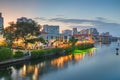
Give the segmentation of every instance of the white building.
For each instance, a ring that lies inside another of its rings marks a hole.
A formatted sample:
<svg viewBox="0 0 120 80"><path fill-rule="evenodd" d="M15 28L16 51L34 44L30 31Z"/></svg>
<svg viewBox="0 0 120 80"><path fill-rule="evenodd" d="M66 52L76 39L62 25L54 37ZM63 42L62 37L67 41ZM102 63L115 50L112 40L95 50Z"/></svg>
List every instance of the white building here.
<svg viewBox="0 0 120 80"><path fill-rule="evenodd" d="M47 39L48 41L52 39L52 40L57 38L59 35L59 26L49 25L44 25L43 28L42 32L47 33Z"/></svg>
<svg viewBox="0 0 120 80"><path fill-rule="evenodd" d="M43 27L43 31L41 32L45 32L49 34L59 34L59 26L51 25L44 25Z"/></svg>
<svg viewBox="0 0 120 80"><path fill-rule="evenodd" d="M59 36L59 26L51 25L44 25L43 28L42 32L40 36L41 37L45 40L48 41L48 46L51 46L51 43L55 41Z"/></svg>

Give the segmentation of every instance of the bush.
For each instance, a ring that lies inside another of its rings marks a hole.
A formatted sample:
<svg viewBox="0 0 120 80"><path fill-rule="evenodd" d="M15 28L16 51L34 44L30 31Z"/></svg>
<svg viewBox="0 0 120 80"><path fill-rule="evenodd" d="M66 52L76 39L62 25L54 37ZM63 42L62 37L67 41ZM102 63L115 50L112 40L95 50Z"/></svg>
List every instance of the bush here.
<svg viewBox="0 0 120 80"><path fill-rule="evenodd" d="M39 58L43 57L45 54L51 54L52 53L57 54L61 52L62 50L62 48L54 48L52 49L40 50L33 50L31 53L31 57L32 59Z"/></svg>
<svg viewBox="0 0 120 80"><path fill-rule="evenodd" d="M16 53L15 51L14 58L19 58L24 57L24 53L21 51L17 51Z"/></svg>
<svg viewBox="0 0 120 80"><path fill-rule="evenodd" d="M94 45L92 44L81 44L83 45L76 46L75 50L76 49L81 50L88 49L94 47Z"/></svg>
<svg viewBox="0 0 120 80"><path fill-rule="evenodd" d="M0 48L0 61L5 61L5 60L13 58L13 54L11 49L5 47L1 47L3 48Z"/></svg>
<svg viewBox="0 0 120 80"><path fill-rule="evenodd" d="M58 54L60 53L64 50L61 48L52 48L52 49L38 50L33 50L31 53L31 58L34 59L41 58L46 54L51 54L52 53L56 55L60 55ZM94 46L90 44L84 44L82 45L70 47L68 47L64 49L66 54L70 54L76 49L81 50L88 49Z"/></svg>
<svg viewBox="0 0 120 80"><path fill-rule="evenodd" d="M69 47L65 48L66 53L68 54L74 51L75 47Z"/></svg>
<svg viewBox="0 0 120 80"><path fill-rule="evenodd" d="M45 50L33 50L31 53L31 58L33 58L33 59L42 57L46 52Z"/></svg>

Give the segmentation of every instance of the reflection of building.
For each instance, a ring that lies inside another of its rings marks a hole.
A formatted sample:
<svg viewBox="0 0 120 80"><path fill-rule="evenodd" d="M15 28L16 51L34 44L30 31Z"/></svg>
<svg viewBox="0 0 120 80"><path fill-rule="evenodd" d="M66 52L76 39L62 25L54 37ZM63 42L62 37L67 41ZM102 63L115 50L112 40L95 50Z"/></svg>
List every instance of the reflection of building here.
<svg viewBox="0 0 120 80"><path fill-rule="evenodd" d="M0 13L0 35L3 29L3 20L2 13Z"/></svg>

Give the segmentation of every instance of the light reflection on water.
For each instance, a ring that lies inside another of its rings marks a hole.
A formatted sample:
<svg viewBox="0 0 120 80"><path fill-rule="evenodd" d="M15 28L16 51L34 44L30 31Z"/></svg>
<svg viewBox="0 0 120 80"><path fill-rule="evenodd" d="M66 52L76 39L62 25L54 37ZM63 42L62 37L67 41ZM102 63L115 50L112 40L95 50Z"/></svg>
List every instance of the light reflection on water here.
<svg viewBox="0 0 120 80"><path fill-rule="evenodd" d="M77 62L83 59L84 59L85 55L87 55L92 56L95 50L94 48L92 49L91 49L89 53L83 54L79 53L81 54L72 55L71 53L71 55L67 55L56 58L49 61L39 62L36 64L31 65L33 64L22 64L22 65L21 67L18 66L20 65L15 66L11 66L12 73L8 75L10 76L8 77L6 77L6 75L1 76L0 78L1 80L3 76L4 79L9 79L11 78L12 80L16 80L18 77L20 80L23 79L21 80L25 79L32 80L30 79L34 80L38 80L40 77L40 76L45 74L46 73L51 72L48 70L54 71L54 70L58 70L60 68L65 67L63 66L71 61L73 61ZM19 67L20 68L17 68L15 67ZM52 70L51 69L52 67ZM9 74L9 71L8 72Z"/></svg>
<svg viewBox="0 0 120 80"><path fill-rule="evenodd" d="M119 63L120 62L117 62L113 64L114 61L120 60L120 59L116 58L117 57L110 52L114 51L113 48L115 47L111 45L116 45L114 44L110 45L97 45L97 50L94 48L89 51L89 53L83 54L68 55L55 58L51 60L46 60L42 62L38 61L36 61L20 64L12 66L4 70L0 70L0 80L56 80L56 79L60 80L62 79L67 80L71 80L75 79L76 80L80 80L81 77L82 79L85 75L91 78L93 75L88 73L93 72L94 76L95 74L99 72L98 76L102 74L102 70L109 70L107 71L113 70L111 68L109 69L106 64L107 64L113 68L113 65L115 65ZM67 74L61 75L63 77L61 77L57 75L57 73L61 74L65 73ZM96 68L94 67L99 67L100 71ZM54 76L57 76L60 78L54 78ZM79 62L82 62L83 60L84 64L83 64ZM105 54L104 56L102 55L101 57L101 54ZM110 61L111 61L111 63L107 63ZM78 74L79 72L79 77L77 76ZM73 71L73 73L69 72L72 71ZM81 71L78 70L82 69L81 70ZM62 70L63 72L63 73L61 72ZM106 73L105 71L104 75ZM106 58L106 62L105 60ZM73 70L74 68L74 72ZM118 71L120 71L119 69ZM105 80L104 78L103 80ZM83 66L85 67L82 67ZM105 69L102 69L103 68ZM82 71L83 70L85 71Z"/></svg>

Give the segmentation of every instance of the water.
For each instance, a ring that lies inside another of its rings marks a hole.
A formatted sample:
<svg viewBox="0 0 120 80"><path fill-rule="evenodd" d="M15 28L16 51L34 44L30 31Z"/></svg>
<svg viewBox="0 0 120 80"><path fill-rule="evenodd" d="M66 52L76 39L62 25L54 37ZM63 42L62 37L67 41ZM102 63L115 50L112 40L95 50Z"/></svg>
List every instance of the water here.
<svg viewBox="0 0 120 80"><path fill-rule="evenodd" d="M72 55L64 56L49 60L41 61L36 61L21 63L16 65L10 66L9 67L0 69L0 80L120 80L120 55L116 55L116 51L117 43L114 42L114 43L104 45L100 44L96 44L96 50L95 48L91 49L91 51L87 54L77 54L73 56ZM120 47L118 47L119 49L120 49ZM120 50L119 51L120 54Z"/></svg>

